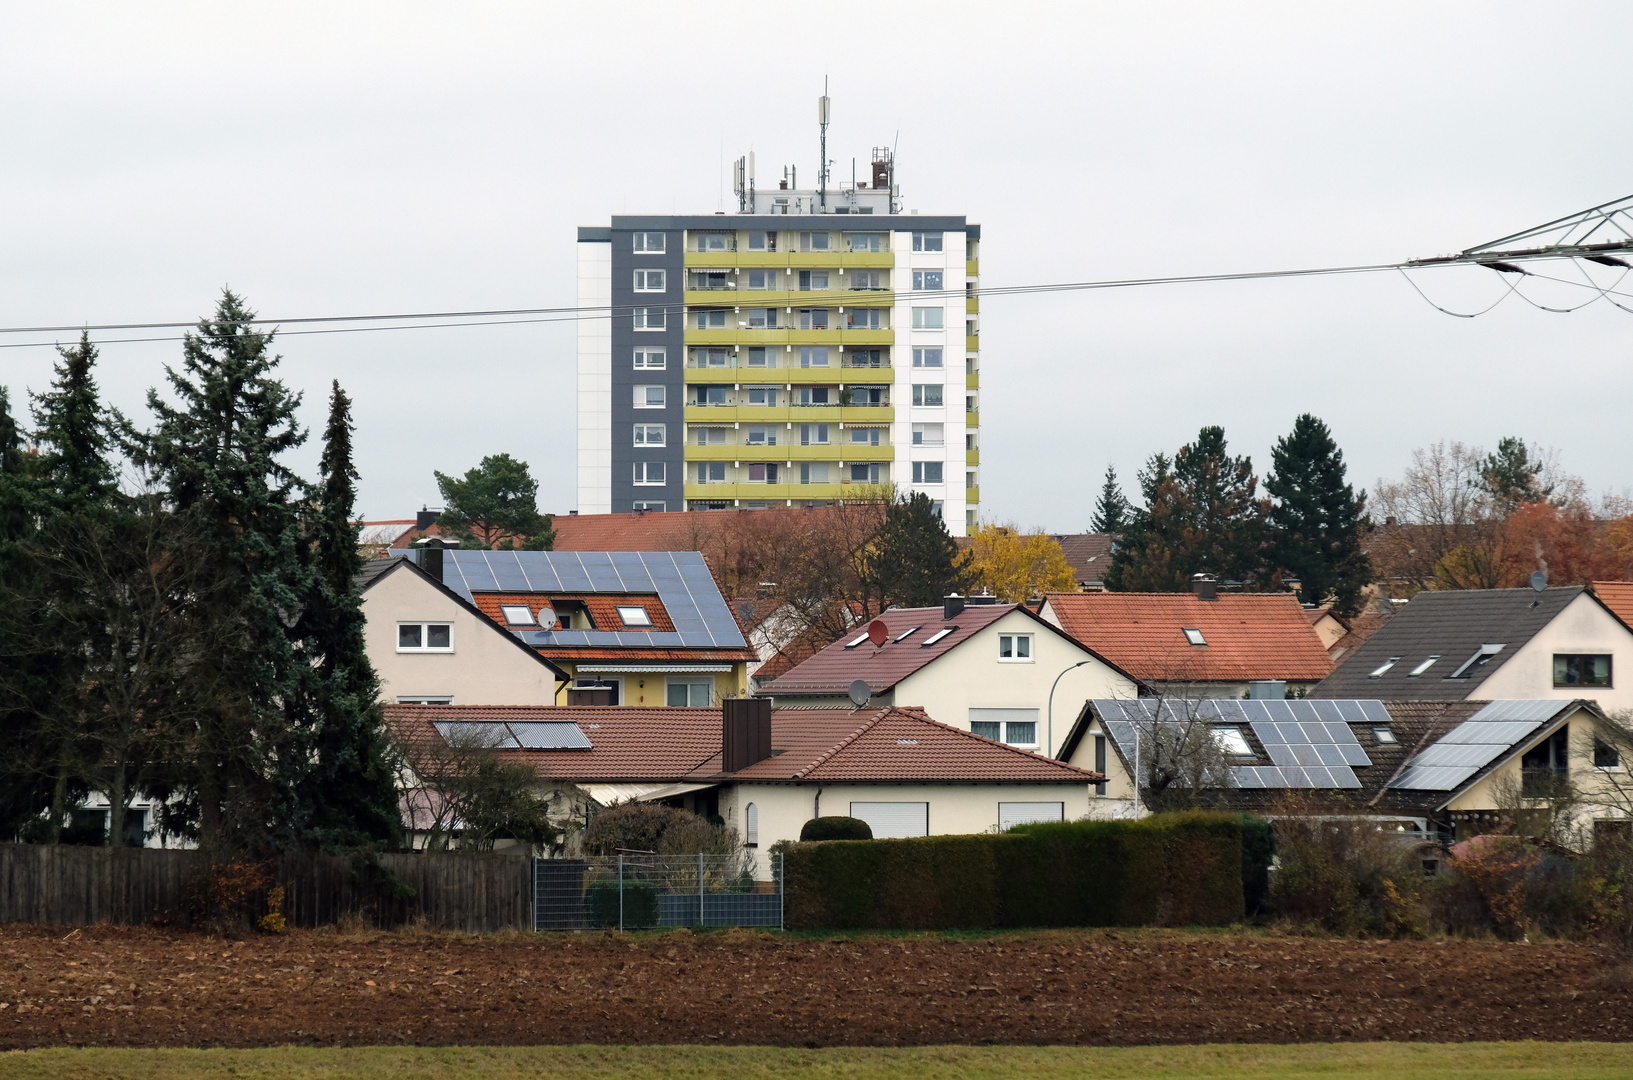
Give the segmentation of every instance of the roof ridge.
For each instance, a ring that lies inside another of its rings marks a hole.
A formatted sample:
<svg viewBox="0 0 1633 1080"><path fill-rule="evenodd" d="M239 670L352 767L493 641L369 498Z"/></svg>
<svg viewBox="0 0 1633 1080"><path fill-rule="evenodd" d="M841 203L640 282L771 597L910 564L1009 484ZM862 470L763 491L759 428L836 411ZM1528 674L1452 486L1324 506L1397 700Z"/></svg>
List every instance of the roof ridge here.
<svg viewBox="0 0 1633 1080"><path fill-rule="evenodd" d="M894 706L880 706L873 717L855 729L847 736L816 757L803 768L792 775L795 780L803 778L820 765L836 756L842 750L853 743L892 712L897 711Z"/></svg>

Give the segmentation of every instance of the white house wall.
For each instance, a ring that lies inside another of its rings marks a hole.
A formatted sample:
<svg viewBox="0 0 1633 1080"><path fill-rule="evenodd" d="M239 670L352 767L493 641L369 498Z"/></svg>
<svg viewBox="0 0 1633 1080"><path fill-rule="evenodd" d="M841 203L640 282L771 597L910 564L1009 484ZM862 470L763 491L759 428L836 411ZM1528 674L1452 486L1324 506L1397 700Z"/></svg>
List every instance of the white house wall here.
<svg viewBox="0 0 1633 1080"><path fill-rule="evenodd" d="M1633 709L1633 633L1585 592L1565 607L1553 620L1477 686L1471 698L1479 700L1532 699L1570 700L1579 698L1595 701L1606 713L1613 714ZM1612 686L1607 688L1586 686L1553 686L1553 658L1555 654L1608 654L1612 656ZM1443 660L1461 664L1467 657L1448 657Z"/></svg>
<svg viewBox="0 0 1633 1080"><path fill-rule="evenodd" d="M590 314L577 322L577 382L578 414L577 441L578 511L583 514L611 513L611 318L597 316L611 305L611 242L582 241L578 243L577 303Z"/></svg>

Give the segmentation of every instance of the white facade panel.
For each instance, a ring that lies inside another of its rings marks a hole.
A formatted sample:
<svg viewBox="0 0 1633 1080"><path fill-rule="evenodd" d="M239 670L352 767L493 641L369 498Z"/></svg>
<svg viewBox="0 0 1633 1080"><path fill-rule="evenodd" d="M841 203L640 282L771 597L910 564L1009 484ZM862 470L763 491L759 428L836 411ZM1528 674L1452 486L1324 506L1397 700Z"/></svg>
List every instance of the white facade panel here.
<svg viewBox="0 0 1633 1080"><path fill-rule="evenodd" d="M900 223L908 227L892 234L893 270L897 300L891 315L895 329L893 402L896 417L890 438L897 449L891 471L899 490L922 492L942 505L942 516L955 536L964 534L966 502L964 441L966 436L964 358L965 232L943 231L941 252L914 252L911 218ZM913 271L935 270L942 273L942 289L915 301ZM914 424L940 424L944 438L941 446L913 445ZM937 371L913 367L913 348L941 348L943 366ZM914 483L913 463L938 462L942 467L941 483ZM913 405L913 386L941 385L941 406ZM940 329L914 328L914 308L941 308L942 317Z"/></svg>
<svg viewBox="0 0 1633 1080"><path fill-rule="evenodd" d="M577 445L578 507L581 514L611 513L611 320L592 310L577 322L578 350L577 397L578 441ZM611 303L611 243L582 241L578 245L578 306L583 309L608 309Z"/></svg>

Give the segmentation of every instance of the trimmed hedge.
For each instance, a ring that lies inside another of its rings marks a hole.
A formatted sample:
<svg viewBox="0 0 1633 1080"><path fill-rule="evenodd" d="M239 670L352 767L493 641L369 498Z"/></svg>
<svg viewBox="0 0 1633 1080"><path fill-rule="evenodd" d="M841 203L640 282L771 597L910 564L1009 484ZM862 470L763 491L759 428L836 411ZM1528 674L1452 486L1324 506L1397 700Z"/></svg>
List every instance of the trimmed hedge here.
<svg viewBox="0 0 1633 1080"><path fill-rule="evenodd" d="M796 844L786 854L786 924L793 929L976 929L1053 926L1224 925L1244 918L1244 881L1261 895L1265 855L1256 820L1229 814L1185 813L1158 815L1138 821L1094 821L1024 825L1004 834Z"/></svg>
<svg viewBox="0 0 1633 1080"><path fill-rule="evenodd" d="M808 819L802 828L799 841L806 842L838 840L873 840L871 826L864 820L849 816L834 815Z"/></svg>

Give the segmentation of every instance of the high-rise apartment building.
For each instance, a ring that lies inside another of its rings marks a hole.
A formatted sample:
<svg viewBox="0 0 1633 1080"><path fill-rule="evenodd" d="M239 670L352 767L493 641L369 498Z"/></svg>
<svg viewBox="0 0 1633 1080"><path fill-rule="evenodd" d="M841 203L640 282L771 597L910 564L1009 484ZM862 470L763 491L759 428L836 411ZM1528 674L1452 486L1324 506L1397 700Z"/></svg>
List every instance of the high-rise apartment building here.
<svg viewBox="0 0 1633 1080"><path fill-rule="evenodd" d="M578 325L578 465L580 513L818 505L877 495L880 484L930 495L953 531L974 531L979 493L978 227L961 216L902 214L889 150L875 151L870 180L802 191L791 175L772 190L756 190L749 161L739 161L736 214L614 216L609 227L580 228L578 236L578 301L585 314Z"/></svg>

